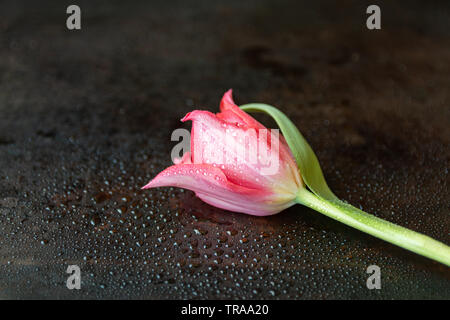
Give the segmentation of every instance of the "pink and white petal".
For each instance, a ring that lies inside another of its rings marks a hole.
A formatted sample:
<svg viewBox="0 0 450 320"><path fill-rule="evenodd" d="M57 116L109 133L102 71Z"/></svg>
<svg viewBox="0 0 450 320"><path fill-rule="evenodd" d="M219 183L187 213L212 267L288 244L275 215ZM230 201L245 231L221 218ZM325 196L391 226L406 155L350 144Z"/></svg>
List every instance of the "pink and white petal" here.
<svg viewBox="0 0 450 320"><path fill-rule="evenodd" d="M260 190L243 187L230 182L221 170L211 165L185 164L180 164L169 167L156 176L150 183L142 188L145 189L157 187L170 186L184 188L194 191L201 199L210 204L217 207L232 211L236 211L256 215L263 215L274 214L287 207L285 199L281 199L280 204L274 201L277 195L272 194L270 190Z"/></svg>
<svg viewBox="0 0 450 320"><path fill-rule="evenodd" d="M226 123L216 118L214 114L208 111L195 110L188 113L181 121L183 122L191 120L192 122L191 137L191 158L193 163L198 164L206 163L211 160L211 163L217 161L217 157L221 157L223 154L223 150L225 142L224 125L226 126ZM221 149L214 153L214 148L219 148ZM212 148L212 150L208 149Z"/></svg>
<svg viewBox="0 0 450 320"><path fill-rule="evenodd" d="M229 89L224 95L221 101L220 106L221 114L226 112L229 114L230 112L240 119L242 123L245 123L249 127L256 129L264 129L265 127L260 123L252 117L238 107L234 102L232 96L232 89Z"/></svg>
<svg viewBox="0 0 450 320"><path fill-rule="evenodd" d="M247 198L247 199L240 200L240 202L235 201L231 202L226 199L222 199L208 195L200 193L195 194L203 201L213 206L226 210L236 212L244 213L257 216L266 216L273 215L280 212L285 209L295 204L296 203L292 200L284 202L262 201L258 202Z"/></svg>
<svg viewBox="0 0 450 320"><path fill-rule="evenodd" d="M228 123L234 124L239 127L248 127L246 123L235 113L231 110L224 110L223 112L219 113L216 114L217 118L218 118Z"/></svg>
<svg viewBox="0 0 450 320"><path fill-rule="evenodd" d="M220 167L230 181L236 184L256 189L265 189L276 188L281 191L290 192L296 188L291 184L284 186L285 182L297 181L298 170L290 170L289 166L293 165L296 169L295 161L280 139L279 154L270 149L270 132L267 132L265 140L261 132L252 128L242 128L219 119L210 112L197 110L187 114L182 121L193 121L191 135L191 157L194 164L211 164ZM270 163L279 165L279 171L268 175L262 173ZM272 151L265 155L257 149L267 149ZM253 161L248 159L253 156Z"/></svg>
<svg viewBox="0 0 450 320"><path fill-rule="evenodd" d="M194 164L212 164L220 167L230 181L234 183L256 189L270 186L275 177L267 177L261 176L260 170L256 163L258 143L256 130L250 128L249 130L253 130L254 134L245 139L246 129L240 128L233 124L231 124L219 119L212 112L196 110L187 114L183 121L191 120L193 122L191 133L191 146L192 160ZM245 155L241 152L244 147L243 143L238 141L244 137L245 142L249 154L251 152L255 159L253 162L244 159Z"/></svg>
<svg viewBox="0 0 450 320"><path fill-rule="evenodd" d="M232 91L230 88L224 95L222 99L220 107L222 112L227 112L228 114L231 110L235 114L239 116L248 126L256 128L260 130L263 129L267 129L263 125L237 106L234 102L232 96ZM296 181L302 184L301 180L295 160L289 147L284 137L280 133L279 138L279 149L280 161L288 163L290 167L294 169L293 173ZM271 143L269 138L268 146L270 147Z"/></svg>
<svg viewBox="0 0 450 320"><path fill-rule="evenodd" d="M264 126L244 111L239 108L234 102L232 95L232 88L224 94L220 104L221 113L217 114L218 117L225 120L229 122L237 122L236 119L240 119L240 124L244 123L244 124L248 126L259 130L267 128ZM289 147L286 141L282 135L280 135L280 156L281 160L293 160L293 157ZM270 140L268 144L270 148Z"/></svg>

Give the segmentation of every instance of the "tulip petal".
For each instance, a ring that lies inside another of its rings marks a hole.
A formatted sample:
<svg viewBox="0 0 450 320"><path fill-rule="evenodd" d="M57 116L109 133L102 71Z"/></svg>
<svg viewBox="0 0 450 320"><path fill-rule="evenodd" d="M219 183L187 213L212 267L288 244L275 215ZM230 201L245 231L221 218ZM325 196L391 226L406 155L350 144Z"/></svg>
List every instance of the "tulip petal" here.
<svg viewBox="0 0 450 320"><path fill-rule="evenodd" d="M183 121L191 120L193 122L191 133L191 144L192 160L194 164L212 164L221 168L230 181L237 184L246 186L257 189L266 188L270 188L275 177L261 176L260 169L255 163L251 163L242 157L243 154L236 149L243 144L237 141L238 135L242 137L244 129L240 128L233 124L220 120L212 112L195 110L186 115ZM254 150L253 155L256 155L258 142L256 134L248 140L248 150Z"/></svg>
<svg viewBox="0 0 450 320"><path fill-rule="evenodd" d="M235 124L236 126L241 127L248 127L247 123L244 122L241 117L240 117L235 113L231 110L224 110L223 112L219 113L216 114L217 118L218 118L229 123Z"/></svg>
<svg viewBox="0 0 450 320"><path fill-rule="evenodd" d="M228 180L224 173L218 168L211 165L199 164L177 164L166 169L159 174L150 182L143 189L166 186L173 186L188 189L193 191L205 202L217 207L228 210L246 213L254 215L269 215L277 213L286 208L294 204L295 196L287 199L274 195L269 190L252 189L235 184Z"/></svg>
<svg viewBox="0 0 450 320"><path fill-rule="evenodd" d="M221 101L220 105L221 113L217 113L217 117L231 123L235 122L240 124L244 124L252 128L259 129L266 129L266 127L260 123L242 109L237 106L234 102L232 95L232 89L229 89L224 95ZM280 135L280 157L284 160L292 158L292 153L284 137Z"/></svg>
<svg viewBox="0 0 450 320"><path fill-rule="evenodd" d="M240 202L223 200L215 196L198 193L195 194L203 201L213 206L226 210L236 212L245 213L256 216L267 216L276 214L291 206L296 203L290 199L283 202L273 203L266 200L266 202L260 202L245 200L240 200Z"/></svg>
<svg viewBox="0 0 450 320"><path fill-rule="evenodd" d="M238 126L219 119L212 112L196 110L187 114L181 121L192 120L191 143L192 160L194 164L213 164L221 168L229 180L236 184L258 189L275 189L287 193L295 192L298 186L303 185L294 160L287 145L280 136L278 150L271 148L271 134L266 131L268 137L262 138L261 130L267 130L266 128L259 130L252 128ZM276 168L269 174L261 174L271 168ZM249 161L249 157L253 157L254 161Z"/></svg>
<svg viewBox="0 0 450 320"><path fill-rule="evenodd" d="M224 95L221 101L220 106L221 113L217 114L218 117L222 117L225 121L233 122L236 116L239 120L240 118L240 123L244 124L251 128L258 129L265 129L265 127L260 123L252 117L238 107L234 102L232 96L232 89L229 89Z"/></svg>

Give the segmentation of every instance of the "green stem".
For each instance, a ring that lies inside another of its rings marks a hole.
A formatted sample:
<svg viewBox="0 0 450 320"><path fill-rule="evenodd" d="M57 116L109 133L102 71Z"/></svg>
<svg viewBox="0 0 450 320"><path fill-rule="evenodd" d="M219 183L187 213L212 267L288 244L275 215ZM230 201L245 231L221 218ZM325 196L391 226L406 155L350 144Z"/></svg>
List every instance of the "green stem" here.
<svg viewBox="0 0 450 320"><path fill-rule="evenodd" d="M302 204L338 221L386 241L421 255L440 262L450 267L450 247L425 235L421 234L376 217L367 213L339 200L326 200L321 198L304 188L299 191L296 199L298 203Z"/></svg>

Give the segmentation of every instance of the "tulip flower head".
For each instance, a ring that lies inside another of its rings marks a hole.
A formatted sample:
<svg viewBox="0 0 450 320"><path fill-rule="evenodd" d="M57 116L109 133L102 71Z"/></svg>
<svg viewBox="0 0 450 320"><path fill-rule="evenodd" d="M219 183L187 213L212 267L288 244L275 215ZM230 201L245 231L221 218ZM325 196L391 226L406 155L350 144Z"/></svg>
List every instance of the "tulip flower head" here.
<svg viewBox="0 0 450 320"><path fill-rule="evenodd" d="M218 208L260 216L273 215L297 203L304 205L336 220L362 231L411 251L450 266L450 247L431 238L369 214L337 198L327 185L317 158L311 147L288 117L275 107L258 103L250 104L239 107L233 102L231 89L223 96L220 106L220 113L215 114L208 111L195 110L187 114L181 121L192 121L190 152L187 152L171 166L160 173L142 189L169 186L180 187L194 191L197 196L205 202ZM278 130L269 130L244 111L266 113L275 120L283 135L278 134Z"/></svg>
<svg viewBox="0 0 450 320"><path fill-rule="evenodd" d="M220 106L220 113L215 114L208 111L195 110L187 114L181 121L192 121L191 140L191 152L186 152L181 159L177 159L176 163L159 174L148 184L144 188L171 186L180 187L194 191L198 197L208 204L227 210L262 216L275 214L294 204L299 189L303 187L302 180L294 158L284 138L279 134L277 129L269 130L241 109L233 102L231 89L223 96Z"/></svg>

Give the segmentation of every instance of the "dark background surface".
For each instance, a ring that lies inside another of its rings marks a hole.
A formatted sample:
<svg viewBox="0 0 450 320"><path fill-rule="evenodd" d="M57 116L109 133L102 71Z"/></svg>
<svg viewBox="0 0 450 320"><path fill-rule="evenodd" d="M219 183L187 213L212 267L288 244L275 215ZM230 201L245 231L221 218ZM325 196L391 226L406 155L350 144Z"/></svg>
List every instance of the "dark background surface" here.
<svg viewBox="0 0 450 320"><path fill-rule="evenodd" d="M236 103L265 102L279 107L295 122L317 153L330 186L338 196L382 218L450 243L449 193L450 47L450 5L448 1L398 1L394 3L377 1L382 11L382 31L369 31L365 26L367 2L355 1L260 1L174 2L75 1L82 9L82 31L68 31L65 26L67 1L0 2L0 298L206 298L347 299L450 298L450 274L448 268L350 228L299 205L273 217L259 218L220 210L204 204L189 191L167 188L140 191L141 187L170 163L171 131L182 126L178 119L193 108L217 111L221 94L233 87ZM65 287L67 265L78 264L82 272L82 289L71 291ZM374 263L382 268L382 290L366 289L366 268ZM269 126L268 118L257 117Z"/></svg>

